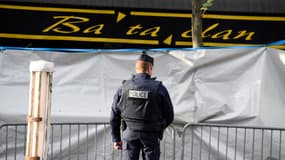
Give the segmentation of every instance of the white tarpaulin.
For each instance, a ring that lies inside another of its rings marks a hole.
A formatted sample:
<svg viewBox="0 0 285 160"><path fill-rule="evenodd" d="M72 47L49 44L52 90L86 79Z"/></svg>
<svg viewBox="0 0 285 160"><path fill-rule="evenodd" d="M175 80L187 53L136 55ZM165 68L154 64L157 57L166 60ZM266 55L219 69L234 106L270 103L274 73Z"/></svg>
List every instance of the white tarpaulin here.
<svg viewBox="0 0 285 160"><path fill-rule="evenodd" d="M205 120L213 122L240 122L244 120L248 123L254 120L254 124L269 126L285 126L283 113L285 113L285 87L283 82L285 78L285 68L281 58L285 55L285 51L266 48L257 48L245 49L238 48L234 49L213 49L189 51L176 50L161 52L149 52L155 59L154 74L169 90L175 110L175 121L180 122L201 121ZM55 63L55 68L52 101L52 116L54 121L68 121L71 117L77 121L108 121L110 108L115 90L121 84L122 80L130 78L134 70L134 61L141 52L137 51L123 52L75 53L32 51L7 50L0 52L0 119L2 123L21 121L25 122L28 109L29 75L29 63L33 60L47 60Z"/></svg>
<svg viewBox="0 0 285 160"><path fill-rule="evenodd" d="M153 51L148 53L155 58L154 75L168 88L174 107L176 123L201 122L230 123L248 125L279 127L285 127L284 119L285 107L285 68L284 63L285 51L267 48L230 48L226 49L204 49L191 51L187 50ZM81 53L37 51L3 50L0 55L0 117L1 123L16 122L26 122L26 117L28 110L29 76L29 63L33 60L44 60L54 62L55 67L53 87L51 117L53 122L77 122L81 121L96 122L108 122L112 100L117 87L121 85L122 80L129 79L134 71L134 63L141 51L130 51Z"/></svg>

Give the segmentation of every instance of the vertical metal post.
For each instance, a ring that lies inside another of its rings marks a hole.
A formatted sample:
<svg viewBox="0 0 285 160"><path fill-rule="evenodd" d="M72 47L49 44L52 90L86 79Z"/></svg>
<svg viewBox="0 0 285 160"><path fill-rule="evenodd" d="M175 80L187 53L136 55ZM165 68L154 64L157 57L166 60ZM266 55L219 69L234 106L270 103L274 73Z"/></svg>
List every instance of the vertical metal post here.
<svg viewBox="0 0 285 160"><path fill-rule="evenodd" d="M25 144L26 140L27 136L26 137L27 133L27 126L25 124L24 129L25 130L24 137L24 151L23 155L25 155L26 149L26 142Z"/></svg>
<svg viewBox="0 0 285 160"><path fill-rule="evenodd" d="M163 160L167 159L166 158L166 151L165 153L166 149L166 141L165 137L162 141L163 145Z"/></svg>
<svg viewBox="0 0 285 160"><path fill-rule="evenodd" d="M106 156L106 126L104 123L104 135L103 142L104 140L103 145L103 156L104 160L105 160Z"/></svg>
<svg viewBox="0 0 285 160"><path fill-rule="evenodd" d="M187 124L183 127L182 133L181 131L182 135L182 136L181 140L182 138L181 146L182 144L181 156L181 160L184 160L184 154L185 150L184 152L185 148L185 137L186 133L185 133L187 128L190 127L191 127L190 130L191 128L192 130L191 123L189 123ZM192 140L191 143L193 143Z"/></svg>
<svg viewBox="0 0 285 160"><path fill-rule="evenodd" d="M194 137L194 129L195 128L191 127L191 160L193 159L193 151Z"/></svg>
<svg viewBox="0 0 285 160"><path fill-rule="evenodd" d="M95 125L95 137L94 135L95 140L94 138L95 144L95 148L94 146L95 150L95 160L97 160L97 140L98 132L97 125Z"/></svg>
<svg viewBox="0 0 285 160"><path fill-rule="evenodd" d="M234 156L234 160L236 160L237 148L237 135L238 131L237 133L237 128L235 128L235 146L234 150L235 150Z"/></svg>
<svg viewBox="0 0 285 160"><path fill-rule="evenodd" d="M282 130L280 130L280 134L279 143L279 159L281 159L281 151L282 145L281 147L282 143Z"/></svg>
<svg viewBox="0 0 285 160"><path fill-rule="evenodd" d="M62 138L63 140L62 133L62 124L60 124L60 160L62 159Z"/></svg>
<svg viewBox="0 0 285 160"><path fill-rule="evenodd" d="M15 127L15 138L14 149L15 147L14 154L14 160L16 160L16 159L17 155L16 157L17 153L17 131L18 127L16 125Z"/></svg>
<svg viewBox="0 0 285 160"><path fill-rule="evenodd" d="M175 160L176 154L175 155L176 151L175 153L176 149L175 151L176 147L176 131L174 127L172 126L171 125L172 133L172 140L173 144L172 153L172 160Z"/></svg>
<svg viewBox="0 0 285 160"><path fill-rule="evenodd" d="M208 156L208 160L210 160L211 152L211 140L212 132L211 134L212 130L212 127L210 125L209 138L209 151L207 152L209 152Z"/></svg>
<svg viewBox="0 0 285 160"><path fill-rule="evenodd" d="M53 159L53 151L54 139L53 141L54 134L53 136L54 132L54 125L52 125L51 128L51 159Z"/></svg>
<svg viewBox="0 0 285 160"><path fill-rule="evenodd" d="M262 129L262 133L261 146L261 160L263 160L263 150L264 136L264 129Z"/></svg>
<svg viewBox="0 0 285 160"><path fill-rule="evenodd" d="M78 133L77 142L77 160L79 160L80 144L80 124L78 124L78 131L77 135Z"/></svg>
<svg viewBox="0 0 285 160"><path fill-rule="evenodd" d="M253 129L253 136L252 140L253 138L252 147L252 159L254 159L255 149L255 134L256 132L255 131L257 130Z"/></svg>
<svg viewBox="0 0 285 160"><path fill-rule="evenodd" d="M88 160L89 148L89 125L88 124L86 125L87 129L86 135L87 139L87 151L86 160Z"/></svg>
<svg viewBox="0 0 285 160"><path fill-rule="evenodd" d="M273 130L271 128L270 133L270 158L272 155L272 148L273 134Z"/></svg>
<svg viewBox="0 0 285 160"><path fill-rule="evenodd" d="M8 156L8 129L9 129L7 124L6 129L6 138L5 136L6 141L5 150L6 150L5 155L5 160L7 160Z"/></svg>
<svg viewBox="0 0 285 160"><path fill-rule="evenodd" d="M68 149L69 153L69 157L68 160L71 160L71 124L69 124L69 134L68 147L69 145Z"/></svg>
<svg viewBox="0 0 285 160"><path fill-rule="evenodd" d="M110 147L112 148L112 160L114 160L115 152L115 151L114 147Z"/></svg>
<svg viewBox="0 0 285 160"><path fill-rule="evenodd" d="M228 136L229 128L230 127L227 127L226 136L226 160L228 159L228 145L229 141L228 143L229 134Z"/></svg>
<svg viewBox="0 0 285 160"><path fill-rule="evenodd" d="M200 145L199 156L199 160L201 160L202 154L202 147L203 133L203 128L204 128L202 125L201 130L200 134L201 132L200 137Z"/></svg>
<svg viewBox="0 0 285 160"><path fill-rule="evenodd" d="M246 131L247 129L245 127L244 132L244 140L243 153L243 160L245 160L246 148Z"/></svg>
<svg viewBox="0 0 285 160"><path fill-rule="evenodd" d="M220 127L218 127L218 134L217 147L217 159L219 159L219 153L220 139Z"/></svg>
<svg viewBox="0 0 285 160"><path fill-rule="evenodd" d="M49 131L49 127L50 123L49 121L51 101L51 95L52 89L51 91L52 81L52 74L54 70L54 64L50 62L44 61L34 61L30 63L30 89L29 104L28 119L27 117L28 125L27 129L26 154L26 160L31 160L29 159L38 160L46 160L47 158Z"/></svg>

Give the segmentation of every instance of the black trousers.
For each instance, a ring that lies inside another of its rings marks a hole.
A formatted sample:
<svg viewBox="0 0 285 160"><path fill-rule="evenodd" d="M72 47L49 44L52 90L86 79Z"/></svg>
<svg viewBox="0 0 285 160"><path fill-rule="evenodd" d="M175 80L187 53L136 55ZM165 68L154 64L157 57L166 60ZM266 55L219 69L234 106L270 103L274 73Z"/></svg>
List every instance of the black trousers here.
<svg viewBox="0 0 285 160"><path fill-rule="evenodd" d="M157 132L145 132L133 131L127 128L123 133L123 160L139 160L140 152L142 153L143 160L159 160L160 156L160 142L159 137Z"/></svg>

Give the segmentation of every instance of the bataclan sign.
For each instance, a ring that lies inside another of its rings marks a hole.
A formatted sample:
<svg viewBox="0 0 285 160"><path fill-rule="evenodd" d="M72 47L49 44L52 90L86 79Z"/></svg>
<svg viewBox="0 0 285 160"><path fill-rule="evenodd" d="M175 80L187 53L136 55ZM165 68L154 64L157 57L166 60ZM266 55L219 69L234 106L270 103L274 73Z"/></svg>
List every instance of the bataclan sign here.
<svg viewBox="0 0 285 160"><path fill-rule="evenodd" d="M191 47L191 11L177 11L155 10L124 8L80 8L72 6L45 6L37 4L28 3L2 3L0 6L0 18L1 22L0 29L1 46L39 47L70 48L172 48ZM285 15L255 15L255 16L238 13L215 13L209 12L203 16L203 31L202 35L205 46L229 46L252 45L261 45L285 39Z"/></svg>

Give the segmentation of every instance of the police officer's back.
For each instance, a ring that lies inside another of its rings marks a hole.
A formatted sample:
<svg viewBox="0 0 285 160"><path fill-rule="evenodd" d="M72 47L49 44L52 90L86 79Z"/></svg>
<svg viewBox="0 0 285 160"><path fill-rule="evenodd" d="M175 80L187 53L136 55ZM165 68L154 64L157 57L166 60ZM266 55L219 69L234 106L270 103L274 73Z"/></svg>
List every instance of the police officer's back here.
<svg viewBox="0 0 285 160"><path fill-rule="evenodd" d="M145 160L158 160L160 155L159 137L161 138L163 131L173 120L173 107L167 90L160 81L157 81L153 78L151 78L153 65L153 58L143 52L136 62L136 74L131 79L123 81L122 86L117 91L114 97L111 114L111 130L115 149L123 149L123 156L124 160L138 160L140 151L141 151ZM121 120L124 127L123 138L123 143L121 140L120 130Z"/></svg>

